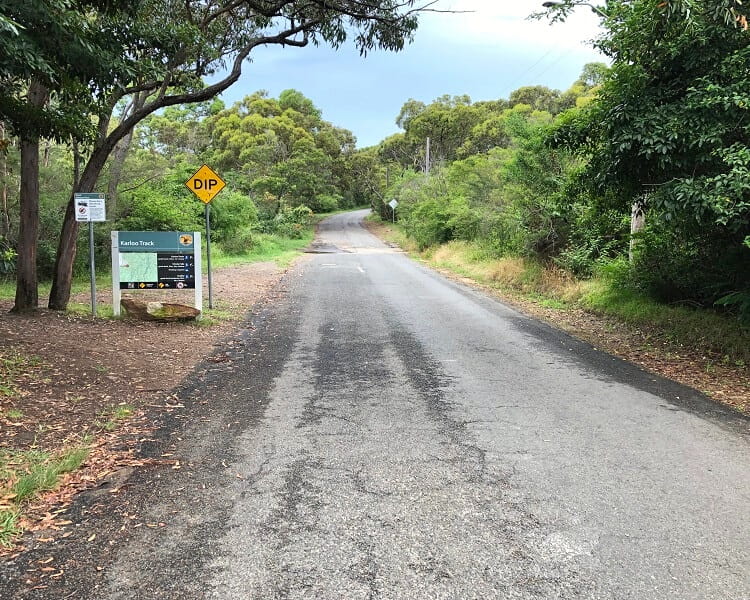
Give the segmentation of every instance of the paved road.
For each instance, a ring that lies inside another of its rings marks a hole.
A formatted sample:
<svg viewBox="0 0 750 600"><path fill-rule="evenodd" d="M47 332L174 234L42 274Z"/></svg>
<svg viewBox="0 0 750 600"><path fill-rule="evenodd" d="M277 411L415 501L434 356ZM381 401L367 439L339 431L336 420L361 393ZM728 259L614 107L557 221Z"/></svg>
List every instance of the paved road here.
<svg viewBox="0 0 750 600"><path fill-rule="evenodd" d="M154 474L131 491L144 497L142 519L167 526L139 529L113 553L114 562L89 594L97 598L165 598L262 599L284 598L521 599L555 598L648 599L750 599L750 458L747 421L711 404L695 392L642 372L521 315L486 296L445 279L378 241L360 226L361 212L339 215L323 223L316 251L287 278L288 289L256 322L230 354L230 359L184 393L186 399L216 407L175 444L184 469Z"/></svg>

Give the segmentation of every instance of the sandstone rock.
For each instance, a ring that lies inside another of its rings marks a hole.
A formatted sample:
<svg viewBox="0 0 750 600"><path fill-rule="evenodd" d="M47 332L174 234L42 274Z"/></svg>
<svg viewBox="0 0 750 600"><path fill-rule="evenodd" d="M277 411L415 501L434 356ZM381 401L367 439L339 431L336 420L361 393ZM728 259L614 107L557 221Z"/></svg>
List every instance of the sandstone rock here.
<svg viewBox="0 0 750 600"><path fill-rule="evenodd" d="M134 300L129 298L121 299L121 305L130 317L136 318L141 320L164 321L173 321L194 320L200 315L200 311L193 307L185 305L172 303L150 302L145 302Z"/></svg>

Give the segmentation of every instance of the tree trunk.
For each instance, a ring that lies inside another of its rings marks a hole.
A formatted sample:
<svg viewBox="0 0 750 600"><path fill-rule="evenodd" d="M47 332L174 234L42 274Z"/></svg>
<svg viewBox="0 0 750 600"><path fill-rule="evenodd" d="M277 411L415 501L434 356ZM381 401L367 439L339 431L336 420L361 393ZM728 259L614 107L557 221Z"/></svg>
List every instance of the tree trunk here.
<svg viewBox="0 0 750 600"><path fill-rule="evenodd" d="M76 243L79 227L75 217L74 193L79 192L92 192L109 155L110 147L100 146L95 148L82 174L69 199L66 209L56 255L48 307L53 310L65 310L69 302L72 282L73 267L76 255Z"/></svg>
<svg viewBox="0 0 750 600"><path fill-rule="evenodd" d="M38 287L36 261L38 234L39 204L39 138L30 141L22 139L20 143L21 161L20 213L17 249L16 284L15 302L12 312L18 312L32 310L38 308Z"/></svg>
<svg viewBox="0 0 750 600"><path fill-rule="evenodd" d="M110 164L110 174L107 193L108 207L111 215L116 215L118 194L118 186L121 178L125 160L128 154L132 141L134 128L128 131L115 147ZM123 110L120 116L121 122L135 112L142 109L147 99L147 95L144 91L134 95L130 102Z"/></svg>
<svg viewBox="0 0 750 600"><path fill-rule="evenodd" d="M633 203L631 209L631 222L629 248L628 256L631 263L634 257L634 251L638 240L636 236L642 231L645 226L645 222L646 218L645 213L645 208L648 196L648 194L645 194Z"/></svg>
<svg viewBox="0 0 750 600"><path fill-rule="evenodd" d="M20 212L17 251L17 268L15 303L12 312L19 312L38 309L38 285L36 264L39 218L39 136L33 132L21 137L20 143L21 159L21 181L19 203ZM33 79L29 86L28 97L29 104L34 107L41 107L46 103L48 95L45 87Z"/></svg>
<svg viewBox="0 0 750 600"><path fill-rule="evenodd" d="M43 158L43 167L48 168L50 163L51 145L52 145L51 141L47 140L44 145Z"/></svg>

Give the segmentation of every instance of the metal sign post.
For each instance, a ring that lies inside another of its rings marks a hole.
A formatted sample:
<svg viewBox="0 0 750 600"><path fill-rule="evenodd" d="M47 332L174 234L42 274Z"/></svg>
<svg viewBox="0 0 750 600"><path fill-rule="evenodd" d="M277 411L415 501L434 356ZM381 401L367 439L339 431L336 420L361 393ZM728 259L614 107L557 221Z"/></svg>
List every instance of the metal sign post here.
<svg viewBox="0 0 750 600"><path fill-rule="evenodd" d="M192 191L205 205L207 272L209 308L213 309L212 276L210 249L211 241L210 218L210 203L214 198L226 185L219 175L214 172L211 168L204 164L194 175L185 182L186 187Z"/></svg>
<svg viewBox="0 0 750 600"><path fill-rule="evenodd" d="M96 281L95 256L93 221L89 221L88 225L89 233L89 243L90 265L90 280L91 300L92 314L95 318L97 315Z"/></svg>
<svg viewBox="0 0 750 600"><path fill-rule="evenodd" d="M76 221L81 222L88 222L89 238L90 278L91 300L91 308L93 317L97 317L96 279L94 235L93 223L106 221L105 195L100 193L74 193L74 200Z"/></svg>
<svg viewBox="0 0 750 600"><path fill-rule="evenodd" d="M213 310L213 293L211 261L211 239L210 216L210 203L205 203L205 210L206 234L206 248L207 268L208 298L209 308Z"/></svg>

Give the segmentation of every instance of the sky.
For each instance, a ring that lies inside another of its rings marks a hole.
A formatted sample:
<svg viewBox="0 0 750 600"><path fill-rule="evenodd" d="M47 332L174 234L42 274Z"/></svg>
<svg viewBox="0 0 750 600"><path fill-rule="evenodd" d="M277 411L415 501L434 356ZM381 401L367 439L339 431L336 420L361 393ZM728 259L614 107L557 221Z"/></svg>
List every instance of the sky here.
<svg viewBox="0 0 750 600"><path fill-rule="evenodd" d="M324 46L300 48L275 46L258 48L251 53L252 63L244 65L242 78L221 97L228 105L258 90L267 90L272 97L289 88L299 90L322 111L324 119L355 134L359 147L367 147L398 131L395 120L404 102L412 98L428 103L442 95L469 95L473 101L507 98L510 92L524 85L542 85L565 91L577 78L584 63L605 60L589 43L598 33L598 18L588 8L582 7L564 23L549 24L547 20L528 20L526 16L540 9L541 1L529 0L441 0L432 8L464 12L423 14L413 43L400 52L373 51L363 59L351 44L336 50Z"/></svg>

